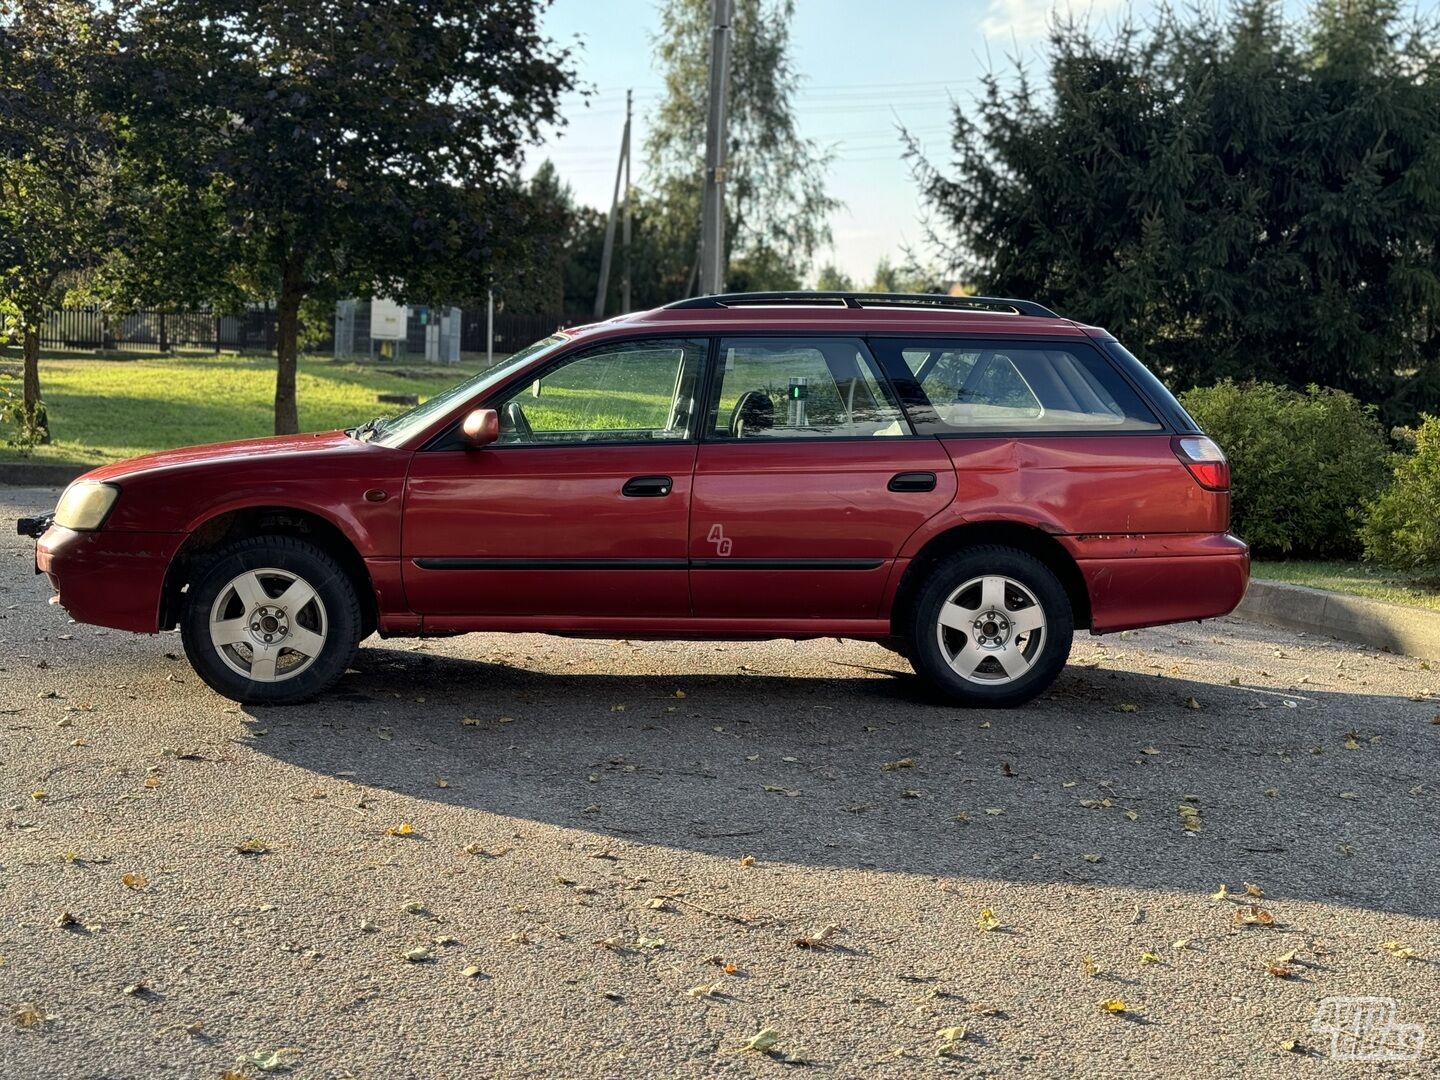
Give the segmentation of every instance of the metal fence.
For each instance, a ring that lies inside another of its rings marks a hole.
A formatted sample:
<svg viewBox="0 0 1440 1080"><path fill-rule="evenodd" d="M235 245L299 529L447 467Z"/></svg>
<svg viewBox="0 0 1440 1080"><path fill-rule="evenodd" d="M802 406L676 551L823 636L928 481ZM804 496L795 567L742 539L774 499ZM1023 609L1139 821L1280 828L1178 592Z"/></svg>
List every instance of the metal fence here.
<svg viewBox="0 0 1440 1080"><path fill-rule="evenodd" d="M58 309L48 313L42 325L39 344L45 349L160 353L176 349L199 349L244 352L274 352L276 320L274 311L258 307L236 315L218 315L208 312L169 312L143 309L121 315L89 306ZM8 329L0 316L0 331Z"/></svg>
<svg viewBox="0 0 1440 1080"><path fill-rule="evenodd" d="M59 309L46 314L39 341L43 349L159 353L180 349L202 349L216 352L269 353L275 352L277 315L274 309L260 305L237 315L217 315L207 312L168 312L144 309L120 315L91 306ZM520 315L498 312L494 316L494 351L506 355L550 334L567 321L558 315ZM486 309L482 307L462 309L461 350L482 354L487 348ZM334 348L333 327L327 327L324 338L307 342L304 348L311 353L332 353ZM18 328L0 314L0 343L7 339L7 330L18 337ZM412 350L424 354L423 328Z"/></svg>

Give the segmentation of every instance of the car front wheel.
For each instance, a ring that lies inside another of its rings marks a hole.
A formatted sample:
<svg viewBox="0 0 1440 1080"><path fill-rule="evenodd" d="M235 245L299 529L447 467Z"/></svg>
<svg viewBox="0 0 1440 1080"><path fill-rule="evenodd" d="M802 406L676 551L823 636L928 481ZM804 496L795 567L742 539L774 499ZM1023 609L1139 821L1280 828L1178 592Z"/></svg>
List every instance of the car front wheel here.
<svg viewBox="0 0 1440 1080"><path fill-rule="evenodd" d="M1067 661L1073 638L1073 616L1068 597L1054 571L1028 552L1000 546L982 546L963 551L937 566L923 583L912 609L909 656L918 673L947 700L963 705L1005 707L1021 704L1040 694L1055 680Z"/></svg>
<svg viewBox="0 0 1440 1080"><path fill-rule="evenodd" d="M346 670L356 650L361 632L361 613L354 585L338 563L320 548L289 536L258 536L239 541L216 552L191 583L180 628L187 656L196 673L216 692L241 703L263 705L290 704L310 698L327 688Z"/></svg>

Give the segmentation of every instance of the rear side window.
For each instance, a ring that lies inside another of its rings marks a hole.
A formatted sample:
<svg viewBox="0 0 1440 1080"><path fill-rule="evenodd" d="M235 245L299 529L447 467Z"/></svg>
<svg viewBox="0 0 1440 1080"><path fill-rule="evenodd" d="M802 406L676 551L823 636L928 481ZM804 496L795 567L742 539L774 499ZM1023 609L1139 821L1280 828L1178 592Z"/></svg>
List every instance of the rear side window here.
<svg viewBox="0 0 1440 1080"><path fill-rule="evenodd" d="M713 439L760 439L897 437L908 434L900 410L862 342L855 339L728 338L720 341L713 412L708 436Z"/></svg>
<svg viewBox="0 0 1440 1080"><path fill-rule="evenodd" d="M893 341L875 342L898 382L917 431L929 433L1036 431L1057 432L1162 431L1160 422L1108 360L1086 344L1035 342L959 342L951 341Z"/></svg>

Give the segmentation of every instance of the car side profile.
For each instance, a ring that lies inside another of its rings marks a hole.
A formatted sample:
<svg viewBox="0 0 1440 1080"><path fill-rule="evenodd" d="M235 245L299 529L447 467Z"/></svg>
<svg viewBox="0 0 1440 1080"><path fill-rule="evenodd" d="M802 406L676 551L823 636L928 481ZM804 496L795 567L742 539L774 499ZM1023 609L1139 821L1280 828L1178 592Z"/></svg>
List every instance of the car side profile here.
<svg viewBox="0 0 1440 1080"><path fill-rule="evenodd" d="M179 626L189 661L213 690L245 704L285 704L316 696L341 677L363 638L505 631L664 639L856 638L881 642L902 653L942 698L962 705L1011 706L1039 695L1063 669L1077 628L1098 634L1228 614L1246 591L1249 549L1229 532L1229 469L1224 457L1153 374L1110 335L1023 300L795 292L709 296L558 333L401 415L351 429L166 451L96 469L70 484L53 514L18 523L38 540L36 562L76 621L149 634Z"/></svg>

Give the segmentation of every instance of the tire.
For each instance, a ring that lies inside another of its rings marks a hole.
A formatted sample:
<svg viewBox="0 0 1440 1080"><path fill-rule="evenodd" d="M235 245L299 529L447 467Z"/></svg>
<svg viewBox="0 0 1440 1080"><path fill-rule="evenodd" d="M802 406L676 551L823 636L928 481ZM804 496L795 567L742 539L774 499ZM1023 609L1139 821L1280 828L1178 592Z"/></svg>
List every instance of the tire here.
<svg viewBox="0 0 1440 1080"><path fill-rule="evenodd" d="M1055 573L1037 557L1018 549L987 545L967 549L939 564L922 583L913 604L908 632L911 663L924 681L950 703L979 707L1013 707L1033 699L1051 685L1067 662L1073 639L1073 614L1067 594Z"/></svg>
<svg viewBox="0 0 1440 1080"><path fill-rule="evenodd" d="M219 694L246 705L291 705L319 695L343 674L356 652L362 629L362 614L354 585L337 561L317 546L290 536L248 537L217 550L191 580L180 625L187 658L198 676Z"/></svg>

